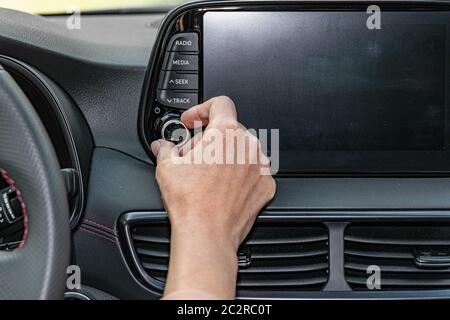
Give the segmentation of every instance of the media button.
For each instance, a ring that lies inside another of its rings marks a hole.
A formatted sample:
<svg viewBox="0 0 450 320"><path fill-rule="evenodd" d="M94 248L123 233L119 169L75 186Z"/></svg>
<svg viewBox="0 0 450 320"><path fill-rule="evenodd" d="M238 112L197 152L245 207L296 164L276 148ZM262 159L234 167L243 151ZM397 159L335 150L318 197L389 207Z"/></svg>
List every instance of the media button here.
<svg viewBox="0 0 450 320"><path fill-rule="evenodd" d="M198 55L183 54L178 52L167 52L164 66L165 70L184 71L198 71Z"/></svg>
<svg viewBox="0 0 450 320"><path fill-rule="evenodd" d="M193 92L182 92L170 90L158 90L158 96L160 103L166 106L182 109L187 109L198 104L198 94Z"/></svg>
<svg viewBox="0 0 450 320"><path fill-rule="evenodd" d="M174 35L169 42L168 51L189 52L197 52L198 50L198 37L197 33L180 33L175 35Z"/></svg>

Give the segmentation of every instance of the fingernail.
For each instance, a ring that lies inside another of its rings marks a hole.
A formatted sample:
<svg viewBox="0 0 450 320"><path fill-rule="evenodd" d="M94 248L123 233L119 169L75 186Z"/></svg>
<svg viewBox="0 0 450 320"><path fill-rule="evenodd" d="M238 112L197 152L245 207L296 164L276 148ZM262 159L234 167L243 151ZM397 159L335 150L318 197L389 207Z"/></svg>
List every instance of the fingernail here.
<svg viewBox="0 0 450 320"><path fill-rule="evenodd" d="M151 142L151 149L154 155L157 156L161 143L159 140L158 140Z"/></svg>

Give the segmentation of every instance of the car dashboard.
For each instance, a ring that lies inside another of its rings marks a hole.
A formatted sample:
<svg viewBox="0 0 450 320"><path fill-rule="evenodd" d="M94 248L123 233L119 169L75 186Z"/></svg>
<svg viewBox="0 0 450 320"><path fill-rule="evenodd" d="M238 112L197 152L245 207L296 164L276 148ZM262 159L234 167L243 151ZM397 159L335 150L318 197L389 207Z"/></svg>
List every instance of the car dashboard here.
<svg viewBox="0 0 450 320"><path fill-rule="evenodd" d="M81 30L66 29L66 16L37 16L4 9L0 10L0 63L12 74L38 112L56 150L65 179L71 211L73 263L81 267L83 287L95 288L82 294L94 299L103 297L98 291L122 299L158 299L163 292L169 261L170 226L155 178L155 160L150 149L151 142L162 137L179 144L193 134L179 121L182 111L217 95L229 95L236 103L239 120L249 128L269 131L268 148L277 184L277 195L262 211L251 233L239 249L238 299L425 299L450 297L450 173L448 102L450 4L443 1L376 1L381 13L381 29L366 22L375 11L368 11L368 1L209 1L186 4L168 12L83 15ZM0 238L0 246L12 250L21 231L13 227L8 237ZM374 280L373 274L380 274L380 283ZM181 127L182 135L173 135Z"/></svg>

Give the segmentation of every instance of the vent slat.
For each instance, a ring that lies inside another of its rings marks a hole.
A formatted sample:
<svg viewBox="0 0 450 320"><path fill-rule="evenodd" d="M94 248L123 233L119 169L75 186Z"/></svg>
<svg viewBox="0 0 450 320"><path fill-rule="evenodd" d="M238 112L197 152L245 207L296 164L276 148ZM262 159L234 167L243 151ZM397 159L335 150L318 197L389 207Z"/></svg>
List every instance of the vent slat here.
<svg viewBox="0 0 450 320"><path fill-rule="evenodd" d="M326 255L328 254L328 250L324 249L324 250L313 251L307 252L300 252L284 253L282 254L274 252L275 253L253 253L252 255L252 259L289 259L300 258L313 257Z"/></svg>
<svg viewBox="0 0 450 320"><path fill-rule="evenodd" d="M136 250L139 255L150 257L163 258L169 258L169 254L168 250L166 251L162 251L146 249L137 247Z"/></svg>
<svg viewBox="0 0 450 320"><path fill-rule="evenodd" d="M414 257L411 247L391 246L373 245L366 245L354 244L346 243L345 253L349 255L354 256L365 258L393 259L413 259Z"/></svg>
<svg viewBox="0 0 450 320"><path fill-rule="evenodd" d="M324 263L322 264L318 264L302 266L284 267L258 267L247 269L239 269L239 273L249 273L253 274L264 273L296 273L316 271L321 270L325 270L328 268L328 264ZM144 268L148 270L161 271L167 272L168 270L167 265L163 264L159 264L149 263L143 262L142 264Z"/></svg>
<svg viewBox="0 0 450 320"><path fill-rule="evenodd" d="M250 265L239 267L237 288L241 292L252 289L271 290L279 290L284 287L294 290L320 290L327 281L328 277L328 233L326 228L319 224L267 222L257 224L241 247L238 253L248 255L250 259ZM149 276L161 282L161 286L155 289L162 290L167 275L170 245L170 233L168 225L147 223L141 226L134 227L131 231L131 237L133 241L135 251L142 267Z"/></svg>
<svg viewBox="0 0 450 320"><path fill-rule="evenodd" d="M369 238L350 236L346 236L344 240L359 243L375 244L382 245L393 245L391 246L400 245L416 245L425 246L429 245L444 246L450 246L450 240L433 240L411 239L399 239L393 238L385 239Z"/></svg>
<svg viewBox="0 0 450 320"><path fill-rule="evenodd" d="M280 273L303 272L307 272L321 270L325 270L329 267L327 263L322 263L320 264L302 265L297 266L279 267L255 267L247 269L239 269L240 274L241 273Z"/></svg>
<svg viewBox="0 0 450 320"><path fill-rule="evenodd" d="M305 286L313 286L327 283L327 277L323 277L312 277L303 279L281 280L274 281L272 280L255 280L250 281L246 280L246 281L241 280L237 282L237 287L290 287L294 286L298 287Z"/></svg>
<svg viewBox="0 0 450 320"><path fill-rule="evenodd" d="M143 267L147 270L153 271L160 271L167 272L168 270L168 266L165 264L157 264L144 262L142 263Z"/></svg>
<svg viewBox="0 0 450 320"><path fill-rule="evenodd" d="M321 270L326 270L329 264L323 263L322 264L318 264L302 266L296 267L297 266L289 267L257 267L249 269L239 269L239 273L249 273L253 274L264 273L296 273L316 271ZM142 262L143 267L148 270L161 271L167 272L168 270L167 265L163 264L158 264Z"/></svg>
<svg viewBox="0 0 450 320"><path fill-rule="evenodd" d="M303 244L308 243L325 241L328 239L327 235L317 235L319 236L314 236L295 239L291 238L273 239L252 239L250 240L245 244L250 245L270 245L291 244Z"/></svg>
<svg viewBox="0 0 450 320"><path fill-rule="evenodd" d="M442 274L450 273L450 268L444 269L421 269L414 266L406 266L388 265L384 265L378 264L383 275L385 272L398 273L444 273ZM367 264L348 263L344 265L346 269L354 270L366 272L369 265ZM365 274L366 279L368 274Z"/></svg>
<svg viewBox="0 0 450 320"><path fill-rule="evenodd" d="M134 241L139 241L152 243L163 244L169 244L170 242L169 238L158 237L146 235L133 235L132 237Z"/></svg>
<svg viewBox="0 0 450 320"><path fill-rule="evenodd" d="M299 278L294 279L290 280L274 281L270 280L240 280L236 283L238 288L247 288L251 287L255 288L262 287L294 287L313 286L317 286L325 284L329 278L325 277L311 277L303 279ZM155 276L155 280L156 279L162 282L166 281L166 276Z"/></svg>
<svg viewBox="0 0 450 320"><path fill-rule="evenodd" d="M348 250L347 249L346 254L355 256L366 257L384 259L411 259L413 258L413 254L408 252L408 253L397 252L397 253L392 252L390 253L378 251L372 251L352 250Z"/></svg>
<svg viewBox="0 0 450 320"><path fill-rule="evenodd" d="M354 290L368 290L366 282L370 275L366 272L368 267L374 265L380 268L380 276L381 290L432 290L438 288L450 287L450 268L444 266L440 267L432 264L427 265L423 263L419 265L416 261L416 256L426 255L440 257L450 257L450 224L441 223L434 226L429 224L425 225L417 223L398 223L398 225L391 225L376 223L370 224L352 224L346 229L344 238L345 242L344 248L345 256L344 268L346 280Z"/></svg>
<svg viewBox="0 0 450 320"><path fill-rule="evenodd" d="M441 287L445 287L450 286L450 279L432 279L428 280L418 279L383 279L382 277L381 287L406 287L411 290L411 287L420 288ZM355 277L350 276L346 278L348 282L364 286L366 285L366 279Z"/></svg>

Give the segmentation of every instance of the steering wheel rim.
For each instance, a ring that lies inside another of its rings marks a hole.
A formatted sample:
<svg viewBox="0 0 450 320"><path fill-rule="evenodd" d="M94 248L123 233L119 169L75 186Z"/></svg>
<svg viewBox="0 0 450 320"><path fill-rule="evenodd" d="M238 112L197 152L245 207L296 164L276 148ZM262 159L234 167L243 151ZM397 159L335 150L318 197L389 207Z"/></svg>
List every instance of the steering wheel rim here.
<svg viewBox="0 0 450 320"><path fill-rule="evenodd" d="M69 211L66 193L55 152L48 136L37 114L28 99L14 80L0 64L0 163L1 175L11 187L16 188L23 201L22 208L24 212L25 238L19 248L10 252L0 252L0 300L9 299L63 299L66 277L66 269L69 263L70 249Z"/></svg>

